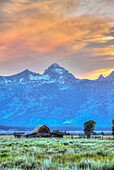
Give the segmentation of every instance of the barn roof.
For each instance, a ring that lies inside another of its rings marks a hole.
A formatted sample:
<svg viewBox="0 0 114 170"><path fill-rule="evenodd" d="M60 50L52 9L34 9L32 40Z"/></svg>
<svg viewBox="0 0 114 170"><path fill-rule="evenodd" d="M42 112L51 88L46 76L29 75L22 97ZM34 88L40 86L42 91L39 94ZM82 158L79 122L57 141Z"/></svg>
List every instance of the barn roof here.
<svg viewBox="0 0 114 170"><path fill-rule="evenodd" d="M50 131L48 127L44 125L40 125L38 126L34 129L33 133L38 133L41 128L44 127L47 129L48 129L48 130L50 134Z"/></svg>

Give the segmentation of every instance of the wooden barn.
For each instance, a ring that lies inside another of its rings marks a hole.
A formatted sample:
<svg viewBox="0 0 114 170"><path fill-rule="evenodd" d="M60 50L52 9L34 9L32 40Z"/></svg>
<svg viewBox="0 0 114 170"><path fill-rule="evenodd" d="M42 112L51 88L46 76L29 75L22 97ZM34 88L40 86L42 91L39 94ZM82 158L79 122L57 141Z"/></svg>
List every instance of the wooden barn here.
<svg viewBox="0 0 114 170"><path fill-rule="evenodd" d="M23 134L24 135L26 133L23 132L16 132L13 134L15 138L21 138Z"/></svg>
<svg viewBox="0 0 114 170"><path fill-rule="evenodd" d="M36 127L32 133L30 133L22 135L22 138L33 138L46 137L60 137L58 138L63 137L63 135L55 134L50 132L50 130L47 126L43 125L40 125Z"/></svg>

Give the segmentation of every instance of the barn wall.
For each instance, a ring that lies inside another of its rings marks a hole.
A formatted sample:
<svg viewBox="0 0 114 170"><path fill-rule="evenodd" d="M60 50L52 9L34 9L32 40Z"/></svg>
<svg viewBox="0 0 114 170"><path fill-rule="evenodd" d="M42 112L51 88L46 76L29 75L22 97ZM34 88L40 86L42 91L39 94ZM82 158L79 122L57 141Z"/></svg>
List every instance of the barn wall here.
<svg viewBox="0 0 114 170"><path fill-rule="evenodd" d="M49 130L45 127L41 127L38 132L39 133L49 133Z"/></svg>

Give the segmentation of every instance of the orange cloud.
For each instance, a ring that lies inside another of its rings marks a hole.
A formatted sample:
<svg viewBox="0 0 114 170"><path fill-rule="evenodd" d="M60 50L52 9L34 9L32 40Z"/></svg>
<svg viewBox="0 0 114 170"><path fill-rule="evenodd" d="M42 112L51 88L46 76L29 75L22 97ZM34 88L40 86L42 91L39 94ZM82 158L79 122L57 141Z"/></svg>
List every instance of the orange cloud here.
<svg viewBox="0 0 114 170"><path fill-rule="evenodd" d="M98 61L103 60L101 61L105 60L103 61L107 60L107 62L109 58L113 58L114 52L114 46L113 45L109 45L109 47L107 44L107 47L98 48L94 48L94 45L92 49L92 47L85 50L91 52L91 58L92 56L96 58L92 58L95 62L95 60ZM99 58L99 56L101 57L103 58ZM107 56L107 58L104 57Z"/></svg>
<svg viewBox="0 0 114 170"><path fill-rule="evenodd" d="M100 55L110 55L110 58L103 58L102 61L108 61L113 59L113 46L108 46L104 48L86 48L86 44L94 42L106 42L110 40L114 40L112 36L105 36L104 33L109 33L114 24L112 18L105 17L101 18L91 15L84 13L84 15L74 16L73 14L79 9L80 5L80 0L42 0L35 1L21 0L10 1L2 1L2 6L0 3L0 62L8 63L15 60L15 65L17 65L19 59L23 60L23 58L27 60L29 55L32 59L38 61L43 61L47 57L51 62L55 62L59 60L61 63L63 59L64 61L71 60L70 63L73 63L76 61L78 69L82 68L81 67L81 57L87 65L89 69L89 65L92 61L98 63L99 59L92 60L92 57ZM88 72L89 70L83 70L83 72ZM72 69L72 64L70 66Z"/></svg>
<svg viewBox="0 0 114 170"><path fill-rule="evenodd" d="M90 72L87 73L82 75L81 78L86 79L86 78L89 79L93 80L98 78L101 74L104 76L108 76L113 70L114 72L114 68L108 68L106 69L101 69Z"/></svg>

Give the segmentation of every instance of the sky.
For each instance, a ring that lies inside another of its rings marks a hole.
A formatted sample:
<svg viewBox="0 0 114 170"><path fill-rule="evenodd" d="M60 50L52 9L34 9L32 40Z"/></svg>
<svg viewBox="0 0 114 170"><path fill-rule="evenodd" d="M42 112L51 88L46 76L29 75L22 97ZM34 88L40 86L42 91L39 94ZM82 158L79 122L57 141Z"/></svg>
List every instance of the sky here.
<svg viewBox="0 0 114 170"><path fill-rule="evenodd" d="M47 67L54 63L57 63L71 72L75 77L79 78L83 78L96 79L101 73L105 76L111 73L114 69L114 0L0 0L0 75L11 75L22 71L26 69L42 74Z"/></svg>

